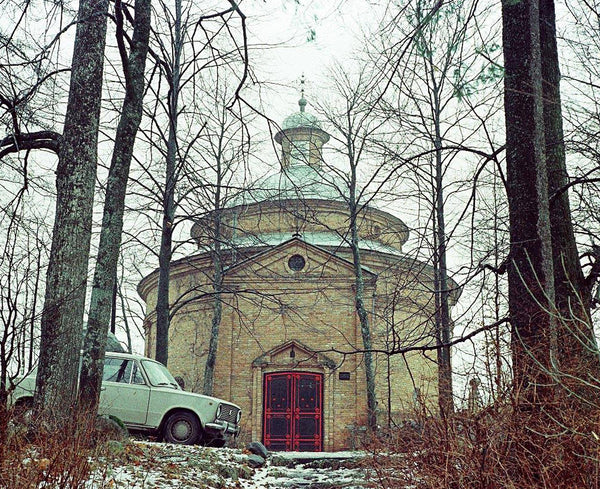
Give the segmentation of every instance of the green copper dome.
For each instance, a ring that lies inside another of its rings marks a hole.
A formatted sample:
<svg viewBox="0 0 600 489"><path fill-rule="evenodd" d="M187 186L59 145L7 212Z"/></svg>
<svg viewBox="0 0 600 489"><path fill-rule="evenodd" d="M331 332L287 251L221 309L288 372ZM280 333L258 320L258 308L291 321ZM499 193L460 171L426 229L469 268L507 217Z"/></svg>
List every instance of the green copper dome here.
<svg viewBox="0 0 600 489"><path fill-rule="evenodd" d="M233 205L247 205L260 202L269 201L296 200L304 201L314 199L339 200L343 201L348 192L343 181L339 182L329 181L316 169L307 165L297 165L268 176L257 181L234 200Z"/></svg>
<svg viewBox="0 0 600 489"><path fill-rule="evenodd" d="M232 205L245 205L267 201L300 200L322 199L329 200L343 200L348 193L345 183L332 180L330 172L321 170L321 149L324 143L329 139L329 135L322 129L317 117L305 111L307 102L303 95L298 102L299 111L287 117L283 122L280 130L275 136L275 141L282 144L281 168L279 172L260 179L251 186L247 188L233 200ZM302 129L309 129L309 135Z"/></svg>
<svg viewBox="0 0 600 489"><path fill-rule="evenodd" d="M298 128L311 128L322 129L317 117L309 113L305 112L307 102L303 94L298 103L300 111L287 117L283 122L281 128L284 130Z"/></svg>
<svg viewBox="0 0 600 489"><path fill-rule="evenodd" d="M285 130L297 128L322 129L317 117L313 115L306 112L297 112L287 117L283 122L281 128Z"/></svg>

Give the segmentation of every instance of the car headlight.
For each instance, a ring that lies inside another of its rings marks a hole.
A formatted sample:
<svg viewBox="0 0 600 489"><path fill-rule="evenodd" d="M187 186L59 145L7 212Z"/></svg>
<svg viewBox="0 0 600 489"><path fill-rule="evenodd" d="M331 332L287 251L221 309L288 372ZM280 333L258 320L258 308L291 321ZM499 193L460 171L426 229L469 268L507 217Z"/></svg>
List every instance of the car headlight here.
<svg viewBox="0 0 600 489"><path fill-rule="evenodd" d="M243 411L239 410L236 417L236 424L239 423L241 418L242 412Z"/></svg>
<svg viewBox="0 0 600 489"><path fill-rule="evenodd" d="M222 404L219 404L217 408L216 415L217 420L220 416L222 411Z"/></svg>

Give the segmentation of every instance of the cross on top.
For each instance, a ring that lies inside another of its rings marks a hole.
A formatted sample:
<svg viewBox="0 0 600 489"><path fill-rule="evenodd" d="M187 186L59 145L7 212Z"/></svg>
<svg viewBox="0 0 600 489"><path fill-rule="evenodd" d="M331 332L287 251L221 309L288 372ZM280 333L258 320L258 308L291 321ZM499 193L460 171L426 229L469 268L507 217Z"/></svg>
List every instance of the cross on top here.
<svg viewBox="0 0 600 489"><path fill-rule="evenodd" d="M300 82L301 92L301 97L299 101L300 112L304 112L307 104L306 98L305 100L304 95L305 86L304 88L305 83L305 79L304 74L302 74Z"/></svg>

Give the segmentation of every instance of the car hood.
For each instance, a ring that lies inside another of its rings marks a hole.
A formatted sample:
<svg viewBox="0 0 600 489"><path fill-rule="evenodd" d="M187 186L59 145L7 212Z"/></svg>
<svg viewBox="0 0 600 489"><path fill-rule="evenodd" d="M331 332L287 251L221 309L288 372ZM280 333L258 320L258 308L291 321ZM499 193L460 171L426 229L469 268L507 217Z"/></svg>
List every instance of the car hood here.
<svg viewBox="0 0 600 489"><path fill-rule="evenodd" d="M211 401L217 404L221 403L231 405L241 409L241 408L234 403L218 398L201 394L183 390L181 389L177 389L164 386L152 386L152 390L160 391L166 393L176 393L179 395L183 395L188 396L191 398L201 399L207 401Z"/></svg>

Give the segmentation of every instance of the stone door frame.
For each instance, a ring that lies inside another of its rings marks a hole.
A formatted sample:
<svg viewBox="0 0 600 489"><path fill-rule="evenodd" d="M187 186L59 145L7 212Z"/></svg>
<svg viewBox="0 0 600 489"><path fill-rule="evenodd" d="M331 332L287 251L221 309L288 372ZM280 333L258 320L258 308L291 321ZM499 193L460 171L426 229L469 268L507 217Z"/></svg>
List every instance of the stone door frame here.
<svg viewBox="0 0 600 489"><path fill-rule="evenodd" d="M280 372L304 372L322 375L322 450L331 451L336 443L333 437L334 411L333 407L336 364L324 355L315 352L299 342L293 340L287 342L260 356L252 362L252 384L248 390L250 395L252 408L250 413L252 437L253 440L261 440L263 432L264 408L264 378L265 374ZM293 356L288 353L294 351Z"/></svg>

